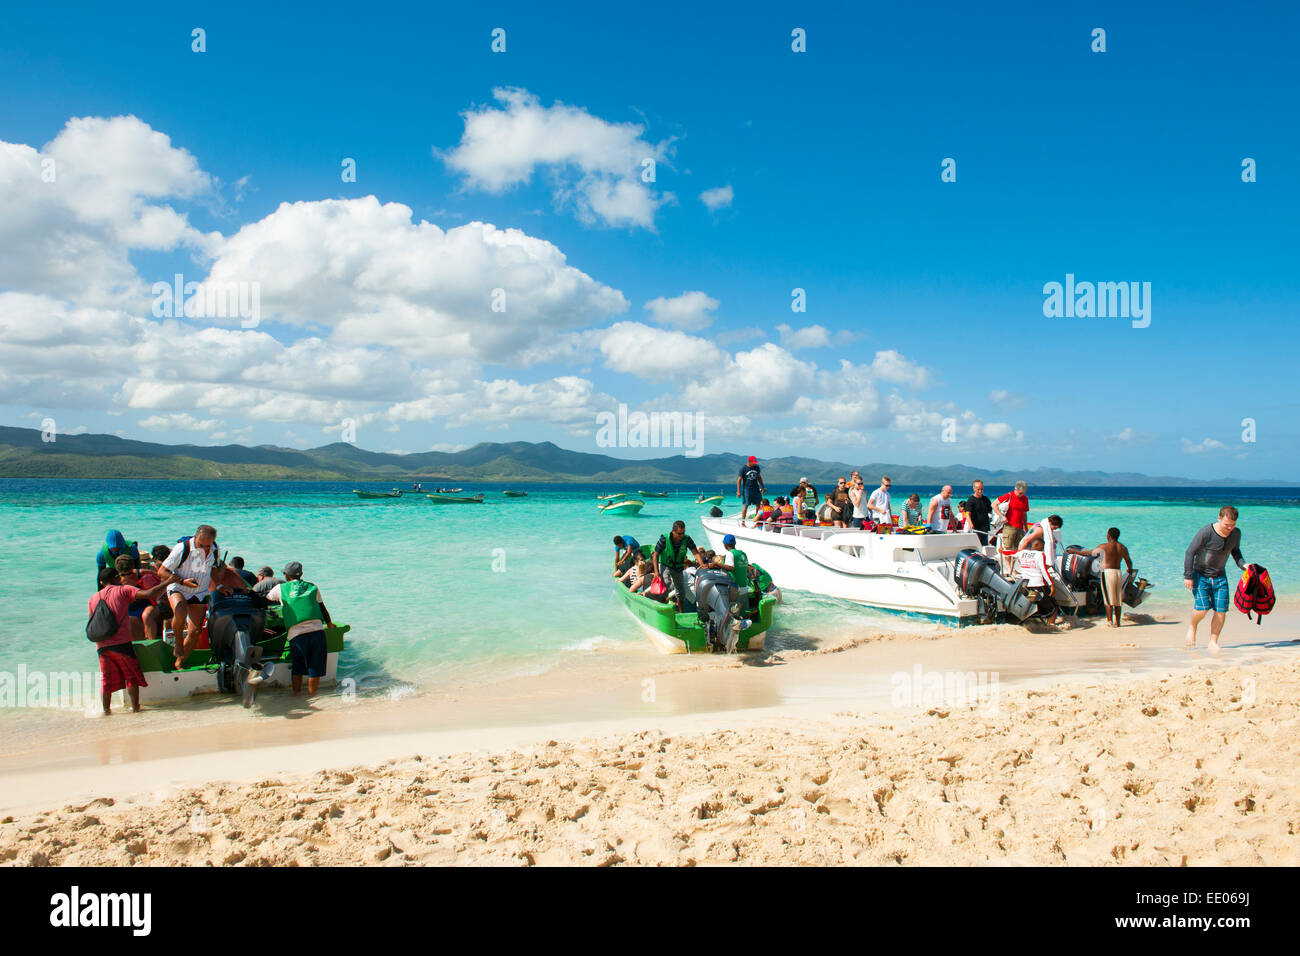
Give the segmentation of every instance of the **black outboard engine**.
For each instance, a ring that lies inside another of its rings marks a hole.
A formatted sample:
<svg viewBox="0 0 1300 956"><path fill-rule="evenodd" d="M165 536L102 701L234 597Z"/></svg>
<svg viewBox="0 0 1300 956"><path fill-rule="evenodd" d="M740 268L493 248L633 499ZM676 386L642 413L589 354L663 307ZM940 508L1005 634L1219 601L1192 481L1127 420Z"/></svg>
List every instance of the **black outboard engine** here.
<svg viewBox="0 0 1300 956"><path fill-rule="evenodd" d="M1059 570L1063 581L1072 592L1081 592L1086 594L1085 610L1091 613L1101 613L1104 609L1104 596L1102 592L1102 556L1088 553L1067 552L1059 558Z"/></svg>
<svg viewBox="0 0 1300 956"><path fill-rule="evenodd" d="M217 666L218 689L223 692L240 694L245 707L251 706L256 693L256 685L247 682L252 673L262 669L260 641L265 639L265 616L262 609L269 605L265 598L252 592L236 591L230 595L223 595L219 591L213 593L208 623L208 632L213 664Z"/></svg>
<svg viewBox="0 0 1300 956"><path fill-rule="evenodd" d="M999 573L997 563L993 558L971 549L964 549L958 552L954 568L954 579L957 586L962 592L979 600L979 618L984 623L993 623L1000 609L1017 620L1024 620L1036 611L1036 603L1028 596L1024 581L1011 582Z"/></svg>
<svg viewBox="0 0 1300 956"><path fill-rule="evenodd" d="M1144 601L1148 591L1152 587L1146 579L1137 577L1139 573L1135 570L1128 572L1123 585L1122 596L1124 604L1135 609Z"/></svg>
<svg viewBox="0 0 1300 956"><path fill-rule="evenodd" d="M715 505L710 510L709 515L715 518L722 517L724 513L722 510Z"/></svg>

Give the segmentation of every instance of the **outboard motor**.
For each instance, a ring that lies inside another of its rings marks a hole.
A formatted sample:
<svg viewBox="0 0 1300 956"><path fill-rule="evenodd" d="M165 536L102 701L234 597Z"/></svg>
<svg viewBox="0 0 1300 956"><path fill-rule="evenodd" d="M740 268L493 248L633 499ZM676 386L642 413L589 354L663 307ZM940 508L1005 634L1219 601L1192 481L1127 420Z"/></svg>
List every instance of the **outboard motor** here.
<svg viewBox="0 0 1300 956"><path fill-rule="evenodd" d="M260 671L264 680L274 674L274 662L263 665L261 659L262 649L257 643L265 638L265 617L262 609L269 605L264 597L250 592L237 591L227 596L218 591L213 594L208 624L209 642L213 661L217 667L218 689L223 692L240 694L245 707L250 706L256 695L256 685L247 681L254 671Z"/></svg>
<svg viewBox="0 0 1300 956"><path fill-rule="evenodd" d="M723 571L705 569L696 574L696 599L697 611L708 619L706 628L710 646L715 649L726 648L730 626L739 615L732 610L740 611L736 601L739 596L729 574ZM731 646L734 650L734 639Z"/></svg>
<svg viewBox="0 0 1300 956"><path fill-rule="evenodd" d="M1122 590L1124 604L1135 609L1144 601L1151 586L1146 579L1138 577L1136 568L1127 574Z"/></svg>
<svg viewBox="0 0 1300 956"><path fill-rule="evenodd" d="M1086 596L1085 608L1089 613L1101 613L1104 608L1104 597L1102 593L1102 556L1083 553L1071 553L1067 552L1058 559L1059 570L1063 581L1072 592L1083 592Z"/></svg>
<svg viewBox="0 0 1300 956"><path fill-rule="evenodd" d="M984 623L993 623L1000 609L1017 620L1024 620L1035 612L1037 603L1028 596L1024 581L1011 582L999 573L997 561L973 549L964 549L958 552L954 568L954 580L960 591L979 600L979 618Z"/></svg>
<svg viewBox="0 0 1300 956"><path fill-rule="evenodd" d="M716 506L711 507L709 514L712 517L716 518L723 517L724 513L722 510Z"/></svg>

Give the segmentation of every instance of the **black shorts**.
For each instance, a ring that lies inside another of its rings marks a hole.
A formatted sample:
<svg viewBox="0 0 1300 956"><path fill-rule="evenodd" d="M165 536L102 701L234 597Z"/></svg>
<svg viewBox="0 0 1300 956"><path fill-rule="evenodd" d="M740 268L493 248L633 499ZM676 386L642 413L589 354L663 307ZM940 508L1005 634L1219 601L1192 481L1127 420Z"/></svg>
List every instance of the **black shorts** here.
<svg viewBox="0 0 1300 956"><path fill-rule="evenodd" d="M327 650L326 637L324 628L301 634L289 640L289 645L292 676L305 676L315 678L325 677L327 667Z"/></svg>

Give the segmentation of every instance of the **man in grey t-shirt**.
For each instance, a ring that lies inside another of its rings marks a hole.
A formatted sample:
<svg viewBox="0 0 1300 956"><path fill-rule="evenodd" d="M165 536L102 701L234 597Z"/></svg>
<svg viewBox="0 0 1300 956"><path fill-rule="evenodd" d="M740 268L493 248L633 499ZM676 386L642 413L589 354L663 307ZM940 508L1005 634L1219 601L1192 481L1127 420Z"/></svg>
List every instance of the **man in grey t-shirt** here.
<svg viewBox="0 0 1300 956"><path fill-rule="evenodd" d="M1184 564L1184 586L1194 593L1194 608L1187 633L1186 644L1188 648L1195 647L1197 626L1213 610L1209 650L1216 653L1219 649L1219 638L1228 609L1229 591L1225 570L1227 558L1231 556L1238 566L1244 570L1245 564L1240 550L1241 532L1236 526L1239 511L1234 507L1225 505L1220 509L1217 521L1200 529L1194 537L1185 553Z"/></svg>
<svg viewBox="0 0 1300 956"><path fill-rule="evenodd" d="M257 582L252 588L254 592L265 596L275 587L285 582L283 580L274 576L273 569L267 565L258 570L257 575Z"/></svg>

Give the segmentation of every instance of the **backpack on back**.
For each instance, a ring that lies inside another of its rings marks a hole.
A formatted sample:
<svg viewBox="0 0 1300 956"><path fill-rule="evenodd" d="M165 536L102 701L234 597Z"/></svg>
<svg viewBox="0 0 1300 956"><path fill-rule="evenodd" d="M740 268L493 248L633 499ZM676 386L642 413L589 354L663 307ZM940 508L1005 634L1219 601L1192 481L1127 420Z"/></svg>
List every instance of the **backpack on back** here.
<svg viewBox="0 0 1300 956"><path fill-rule="evenodd" d="M1266 568L1256 564L1249 564L1243 573L1234 596L1234 604L1238 610L1246 614L1249 620L1252 611L1257 615L1256 624L1262 623L1262 617L1274 608L1276 601L1275 592Z"/></svg>
<svg viewBox="0 0 1300 956"><path fill-rule="evenodd" d="M114 636L119 631L120 623L106 601L101 597L90 616L86 626L86 635L88 640L94 643L102 642Z"/></svg>

